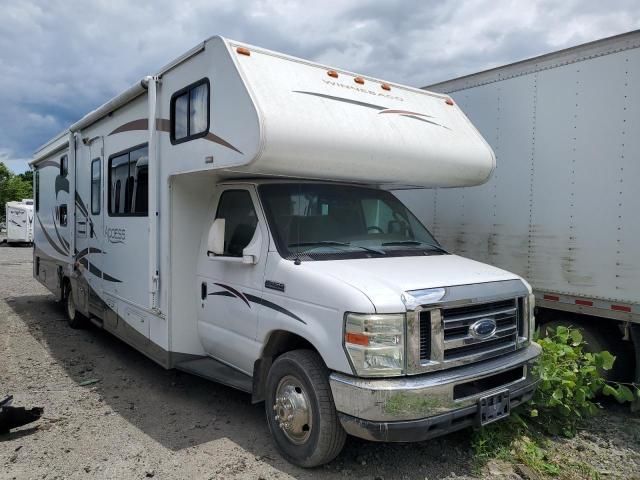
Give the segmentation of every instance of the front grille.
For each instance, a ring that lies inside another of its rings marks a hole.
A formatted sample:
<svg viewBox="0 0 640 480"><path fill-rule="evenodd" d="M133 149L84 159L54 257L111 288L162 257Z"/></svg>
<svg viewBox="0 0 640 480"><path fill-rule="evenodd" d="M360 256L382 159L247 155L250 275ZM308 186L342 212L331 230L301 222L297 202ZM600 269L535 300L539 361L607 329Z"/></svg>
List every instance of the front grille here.
<svg viewBox="0 0 640 480"><path fill-rule="evenodd" d="M420 313L420 341L419 345L420 351L420 361L428 361L431 356L431 324L430 315L428 311Z"/></svg>
<svg viewBox="0 0 640 480"><path fill-rule="evenodd" d="M456 364L464 364L497 356L515 350L518 344L518 335L523 332L524 304L521 297L484 303L471 303L466 305L447 308L445 304L439 311L439 315L433 316L433 311L426 310L420 312L419 323L420 328L419 345L420 364L423 366L432 361ZM477 338L471 334L470 327L480 319L493 319L496 324L496 332L488 338ZM436 350L432 351L433 341L438 346ZM432 335L438 336L432 340ZM436 325L431 324L436 321Z"/></svg>
<svg viewBox="0 0 640 480"><path fill-rule="evenodd" d="M517 344L518 330L518 302L516 298L488 303L478 304L472 304L464 306L443 309L442 314L444 341L444 361L468 358L471 361L500 355L509 351L515 350ZM496 323L497 329L493 335L485 339L480 339L471 335L469 327L479 320L486 318L493 319Z"/></svg>

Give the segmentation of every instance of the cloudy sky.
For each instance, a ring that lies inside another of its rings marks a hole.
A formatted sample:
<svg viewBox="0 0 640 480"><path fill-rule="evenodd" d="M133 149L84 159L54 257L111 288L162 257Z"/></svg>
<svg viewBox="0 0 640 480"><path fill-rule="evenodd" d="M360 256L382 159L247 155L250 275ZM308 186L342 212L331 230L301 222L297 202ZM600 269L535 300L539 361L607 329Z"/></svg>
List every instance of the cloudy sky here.
<svg viewBox="0 0 640 480"><path fill-rule="evenodd" d="M17 172L27 169L26 161L37 147L86 113L204 39L217 34L335 66L392 81L421 86L570 46L640 28L640 2L636 0L519 0L441 0L254 0L250 1L226 0L0 0L0 159Z"/></svg>

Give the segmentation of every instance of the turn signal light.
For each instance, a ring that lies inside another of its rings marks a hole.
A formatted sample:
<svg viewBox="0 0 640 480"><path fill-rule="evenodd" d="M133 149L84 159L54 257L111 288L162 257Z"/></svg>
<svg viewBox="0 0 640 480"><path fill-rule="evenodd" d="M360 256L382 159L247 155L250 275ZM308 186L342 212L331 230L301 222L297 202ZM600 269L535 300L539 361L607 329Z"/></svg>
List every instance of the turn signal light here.
<svg viewBox="0 0 640 480"><path fill-rule="evenodd" d="M355 83L363 85L365 82L363 78L358 76L359 77L355 77L354 80Z"/></svg>
<svg viewBox="0 0 640 480"><path fill-rule="evenodd" d="M338 73L334 70L329 70L328 72L327 70L327 75L334 78L338 78Z"/></svg>
<svg viewBox="0 0 640 480"><path fill-rule="evenodd" d="M345 337L345 342L353 344L358 345L369 346L369 336L363 334L350 332L346 332Z"/></svg>
<svg viewBox="0 0 640 480"><path fill-rule="evenodd" d="M245 56L250 56L250 50L244 47L237 47L236 51L237 51L238 54L247 55Z"/></svg>

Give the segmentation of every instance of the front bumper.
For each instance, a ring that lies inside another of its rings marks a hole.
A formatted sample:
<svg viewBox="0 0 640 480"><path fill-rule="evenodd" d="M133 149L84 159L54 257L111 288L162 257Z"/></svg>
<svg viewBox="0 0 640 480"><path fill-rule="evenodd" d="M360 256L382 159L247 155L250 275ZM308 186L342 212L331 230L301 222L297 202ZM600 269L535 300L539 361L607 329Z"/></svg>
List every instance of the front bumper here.
<svg viewBox="0 0 640 480"><path fill-rule="evenodd" d="M532 398L537 381L531 374L531 366L541 352L541 348L533 342L528 347L516 352L484 362L423 375L384 379L366 379L333 372L330 377L330 383L336 407L343 426L349 434L370 440L396 442L419 441L438 436L479 423L479 398L497 391L508 389L512 408Z"/></svg>

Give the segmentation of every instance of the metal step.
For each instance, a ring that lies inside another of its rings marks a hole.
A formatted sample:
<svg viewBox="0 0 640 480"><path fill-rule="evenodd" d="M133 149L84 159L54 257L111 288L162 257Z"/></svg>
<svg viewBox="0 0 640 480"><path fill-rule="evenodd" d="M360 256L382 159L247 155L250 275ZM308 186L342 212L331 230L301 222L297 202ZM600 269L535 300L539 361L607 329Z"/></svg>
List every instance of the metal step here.
<svg viewBox="0 0 640 480"><path fill-rule="evenodd" d="M207 357L199 359L192 360L176 364L175 368L237 389L243 391L250 393L252 392L252 377L249 376L212 358Z"/></svg>

